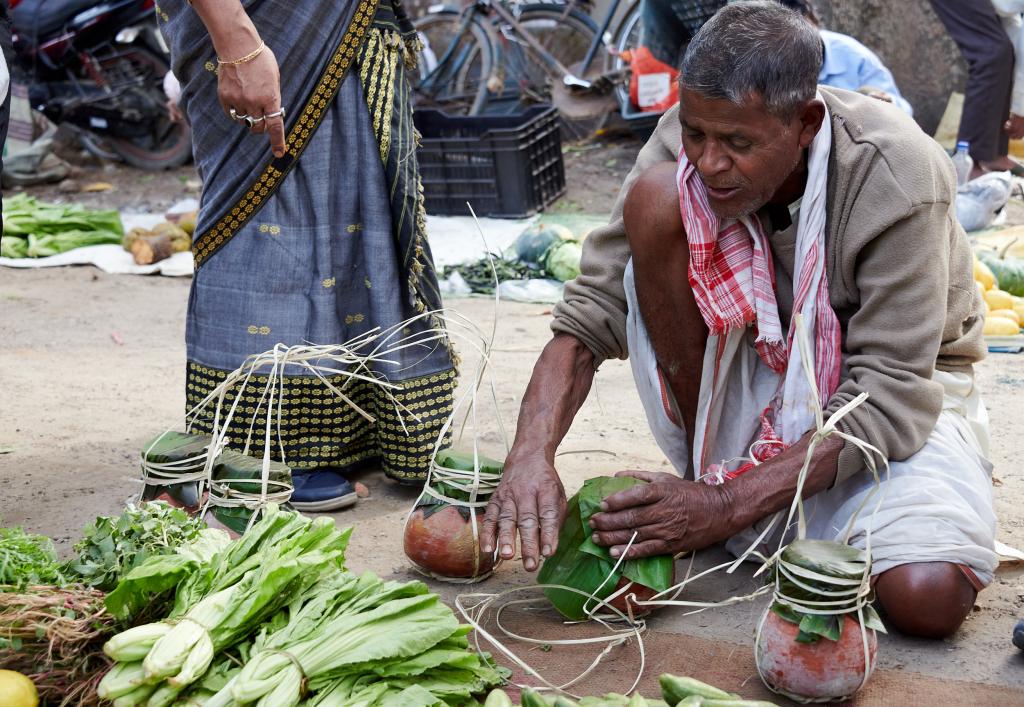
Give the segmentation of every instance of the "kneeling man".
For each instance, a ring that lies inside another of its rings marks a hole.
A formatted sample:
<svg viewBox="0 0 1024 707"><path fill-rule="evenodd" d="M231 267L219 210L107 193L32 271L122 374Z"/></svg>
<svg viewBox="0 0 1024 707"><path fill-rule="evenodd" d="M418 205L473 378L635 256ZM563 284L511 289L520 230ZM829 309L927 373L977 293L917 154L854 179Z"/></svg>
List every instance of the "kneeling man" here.
<svg viewBox="0 0 1024 707"><path fill-rule="evenodd" d="M815 85L823 55L815 27L775 2L738 2L724 8L694 37L682 65L679 110L668 113L643 151L620 197L612 224L587 238L581 275L555 310L554 337L542 354L524 398L514 447L484 523L483 546L511 559L518 531L527 570L554 552L566 498L553 463L555 451L588 393L597 367L604 359L628 355L654 437L679 474L627 472L651 482L611 497L593 520L596 541L630 557L695 550L729 539L738 547L745 531L790 505L815 426L815 400L826 419L865 392L868 397L838 422L838 430L872 445L890 466L882 507L872 516L874 501L854 522L851 542L863 548L869 523L876 597L896 629L922 636L946 636L958 628L997 566L985 412L974 385L972 365L983 357L983 306L974 288L969 243L955 216L956 179L950 158L899 108L859 94ZM833 434L816 448L804 489L811 537L840 539L875 482L859 445Z"/></svg>

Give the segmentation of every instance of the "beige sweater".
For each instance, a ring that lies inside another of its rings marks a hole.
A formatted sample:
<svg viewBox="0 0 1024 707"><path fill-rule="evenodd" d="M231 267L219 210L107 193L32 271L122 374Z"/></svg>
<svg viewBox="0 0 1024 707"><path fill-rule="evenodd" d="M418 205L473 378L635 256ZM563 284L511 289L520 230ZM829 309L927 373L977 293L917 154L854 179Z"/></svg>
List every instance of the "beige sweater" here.
<svg viewBox="0 0 1024 707"><path fill-rule="evenodd" d="M841 385L826 407L830 413L866 390L870 398L845 418L841 428L873 444L892 460L903 460L922 448L941 411L943 388L931 378L934 369L969 373L986 352L982 334L984 308L974 286L969 244L955 214L956 181L952 163L943 150L897 107L856 93L821 87L832 118L833 144L829 160L827 242L830 299L843 327L843 368ZM597 365L609 358L626 358L626 305L622 279L629 254L621 208L630 186L639 174L658 162L675 161L681 144L677 108L668 112L640 154L617 199L610 224L591 233L584 246L581 277L567 285L564 298L554 309L553 331L575 335L595 354ZM840 454L838 482L865 468L858 449L848 444Z"/></svg>

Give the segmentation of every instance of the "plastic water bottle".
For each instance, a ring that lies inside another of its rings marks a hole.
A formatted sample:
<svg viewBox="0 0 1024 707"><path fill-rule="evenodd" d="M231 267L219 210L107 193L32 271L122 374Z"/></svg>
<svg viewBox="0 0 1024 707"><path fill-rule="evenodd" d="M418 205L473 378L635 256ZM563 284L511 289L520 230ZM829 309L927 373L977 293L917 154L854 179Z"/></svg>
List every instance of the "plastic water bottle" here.
<svg viewBox="0 0 1024 707"><path fill-rule="evenodd" d="M969 143L964 141L957 142L956 151L952 157L952 159L957 175L958 187L962 187L969 181L970 175L974 165L973 161L969 154Z"/></svg>

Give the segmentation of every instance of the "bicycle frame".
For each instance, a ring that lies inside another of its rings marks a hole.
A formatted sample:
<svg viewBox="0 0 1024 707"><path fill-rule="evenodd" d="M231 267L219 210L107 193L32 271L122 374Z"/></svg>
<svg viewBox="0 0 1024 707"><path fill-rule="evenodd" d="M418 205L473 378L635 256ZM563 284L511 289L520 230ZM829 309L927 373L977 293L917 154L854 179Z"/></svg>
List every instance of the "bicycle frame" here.
<svg viewBox="0 0 1024 707"><path fill-rule="evenodd" d="M440 76L447 68L452 68L452 75L456 75L461 68L464 62L468 60L468 54L472 48L463 46L460 50L462 54L453 68L447 65L453 60L453 56L459 48L459 42L453 42L448 48L443 56L437 60L436 66L422 79L421 87L428 89L432 88ZM475 5L467 7L461 18L461 22L457 36L462 37L467 32L476 12L472 11Z"/></svg>
<svg viewBox="0 0 1024 707"><path fill-rule="evenodd" d="M546 73L548 82L560 81L567 88L580 91L603 90L612 74L607 74L593 80L585 79L603 47L611 54L612 48L609 31L623 4L623 0L610 0L599 26L592 21L589 32L594 32L593 39L589 41L581 66L574 72L548 50L523 22L522 6L538 5L550 7L549 17L556 23L559 13L563 20L580 10L589 11L593 5L586 0L474 0L459 10L441 5L431 6L431 12L459 13L453 41L447 47L441 57L432 56L433 65L427 65L417 90L429 94L442 90L474 60L478 42L464 43L464 37L482 32L489 36L491 56L495 61L495 67L499 66L501 44L516 43ZM496 74L492 74L487 81L493 80ZM629 7L634 0L626 3Z"/></svg>
<svg viewBox="0 0 1024 707"><path fill-rule="evenodd" d="M563 82L566 86L583 89L592 88L592 82L584 78L600 48L605 42L604 37L623 0L613 0L587 52L580 71L581 76L575 75L544 48L529 31L525 30L514 15L500 1L479 0L472 6L479 12L482 6L491 8L503 20L515 30L519 37L528 44L547 65L561 74ZM567 13L576 3L570 0L564 4Z"/></svg>

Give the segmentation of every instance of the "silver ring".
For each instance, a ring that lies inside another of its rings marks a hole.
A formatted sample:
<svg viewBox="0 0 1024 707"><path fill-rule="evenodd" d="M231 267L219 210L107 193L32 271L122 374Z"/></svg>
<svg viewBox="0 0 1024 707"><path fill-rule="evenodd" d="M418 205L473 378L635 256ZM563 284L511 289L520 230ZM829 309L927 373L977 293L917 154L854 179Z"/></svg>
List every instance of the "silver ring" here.
<svg viewBox="0 0 1024 707"><path fill-rule="evenodd" d="M256 124L261 122L265 120L265 117L260 117L258 118L246 115L248 116L243 116L245 121L248 125L251 130Z"/></svg>
<svg viewBox="0 0 1024 707"><path fill-rule="evenodd" d="M238 122L242 122L250 118L246 115L238 114L234 108L229 109L229 115L232 120Z"/></svg>
<svg viewBox="0 0 1024 707"><path fill-rule="evenodd" d="M279 117L284 118L286 115L286 109L282 106L278 111L265 115L264 118L275 118Z"/></svg>

